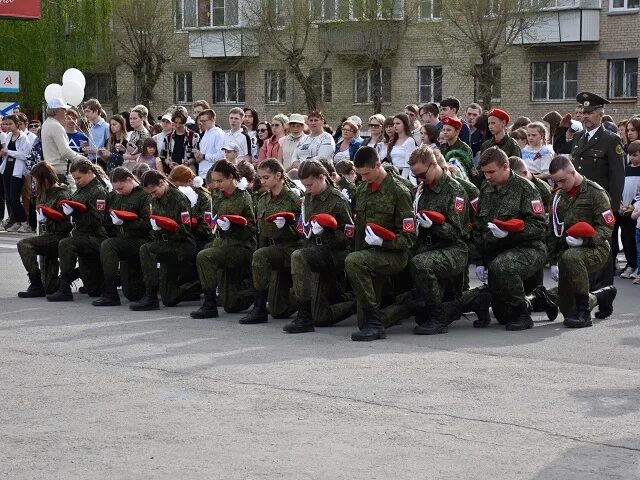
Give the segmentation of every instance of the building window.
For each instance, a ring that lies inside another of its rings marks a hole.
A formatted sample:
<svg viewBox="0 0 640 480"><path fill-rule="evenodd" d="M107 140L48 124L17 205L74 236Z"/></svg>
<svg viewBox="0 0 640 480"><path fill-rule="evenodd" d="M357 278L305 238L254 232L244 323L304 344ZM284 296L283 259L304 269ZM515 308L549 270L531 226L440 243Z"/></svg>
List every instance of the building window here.
<svg viewBox="0 0 640 480"><path fill-rule="evenodd" d="M442 67L436 66L430 66L426 67L418 67L418 103L423 103L440 102L442 99Z"/></svg>
<svg viewBox="0 0 640 480"><path fill-rule="evenodd" d="M271 104L278 104L286 102L286 74L285 70L267 70L265 73L265 102Z"/></svg>
<svg viewBox="0 0 640 480"><path fill-rule="evenodd" d="M217 104L245 104L245 79L243 71L213 71L213 102Z"/></svg>
<svg viewBox="0 0 640 480"><path fill-rule="evenodd" d="M182 11L181 16L184 28L212 27L219 26L232 26L238 24L238 0L177 0L182 5L178 5Z"/></svg>
<svg viewBox="0 0 640 480"><path fill-rule="evenodd" d="M637 97L638 69L638 59L622 59L618 60L609 60L609 98L633 98Z"/></svg>
<svg viewBox="0 0 640 480"><path fill-rule="evenodd" d="M112 78L110 74L106 73L85 73L86 85L84 90L85 92L85 100L91 98L95 98L104 103L108 103L111 102L111 86Z"/></svg>
<svg viewBox="0 0 640 480"><path fill-rule="evenodd" d="M492 64L491 67L491 72L490 72L492 80L491 86L491 103L499 103L501 100L501 64ZM475 78L474 91L474 97L476 100L476 102L480 102L480 88L478 79L479 77L477 74Z"/></svg>
<svg viewBox="0 0 640 480"><path fill-rule="evenodd" d="M404 4L403 0L311 0L310 5L312 21L352 20L363 19L403 18L404 12Z"/></svg>
<svg viewBox="0 0 640 480"><path fill-rule="evenodd" d="M610 6L609 11L613 11L636 10L640 8L640 0L610 0Z"/></svg>
<svg viewBox="0 0 640 480"><path fill-rule="evenodd" d="M329 69L322 69L314 71L315 80L317 89L318 99L325 103L330 103L332 100L332 71Z"/></svg>
<svg viewBox="0 0 640 480"><path fill-rule="evenodd" d="M566 62L536 62L532 63L532 101L570 100L574 99L578 92L578 73L577 61L570 61Z"/></svg>
<svg viewBox="0 0 640 480"><path fill-rule="evenodd" d="M377 85L379 85L381 98L382 102L389 102L391 99L391 68L383 67L378 70L370 69L361 69L356 71L354 90L354 103L361 104L373 103L375 96L375 90Z"/></svg>
<svg viewBox="0 0 640 480"><path fill-rule="evenodd" d="M174 75L174 103L192 103L192 76L191 72L175 72Z"/></svg>
<svg viewBox="0 0 640 480"><path fill-rule="evenodd" d="M422 20L428 20L439 19L441 11L442 0L419 0L419 18Z"/></svg>

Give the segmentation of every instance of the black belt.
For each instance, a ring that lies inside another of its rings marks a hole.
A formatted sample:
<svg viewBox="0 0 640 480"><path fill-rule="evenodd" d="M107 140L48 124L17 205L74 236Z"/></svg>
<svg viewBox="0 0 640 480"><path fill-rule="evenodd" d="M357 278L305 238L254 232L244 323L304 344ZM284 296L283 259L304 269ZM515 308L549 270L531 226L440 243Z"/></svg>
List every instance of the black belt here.
<svg viewBox="0 0 640 480"><path fill-rule="evenodd" d="M314 236L312 240L314 244L318 246L327 245L329 244L328 239L326 239L321 236Z"/></svg>

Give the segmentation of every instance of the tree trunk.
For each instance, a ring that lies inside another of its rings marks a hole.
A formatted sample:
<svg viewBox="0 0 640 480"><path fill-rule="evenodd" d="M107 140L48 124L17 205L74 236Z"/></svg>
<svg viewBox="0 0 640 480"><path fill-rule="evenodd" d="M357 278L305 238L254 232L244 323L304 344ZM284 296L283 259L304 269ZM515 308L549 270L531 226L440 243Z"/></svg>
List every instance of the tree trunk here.
<svg viewBox="0 0 640 480"><path fill-rule="evenodd" d="M493 80L491 59L487 56L482 56L483 63L477 67L478 93L478 97L482 104L483 109L487 110L492 107Z"/></svg>
<svg viewBox="0 0 640 480"><path fill-rule="evenodd" d="M382 90L381 65L378 60L372 60L371 67L373 72L371 80L372 80L372 95L374 114L378 114L382 112L382 105L383 101Z"/></svg>
<svg viewBox="0 0 640 480"><path fill-rule="evenodd" d="M290 65L290 70L301 87L305 96L305 101L308 112L314 111L318 109L318 97L315 83L312 74L306 76L299 65L295 63Z"/></svg>

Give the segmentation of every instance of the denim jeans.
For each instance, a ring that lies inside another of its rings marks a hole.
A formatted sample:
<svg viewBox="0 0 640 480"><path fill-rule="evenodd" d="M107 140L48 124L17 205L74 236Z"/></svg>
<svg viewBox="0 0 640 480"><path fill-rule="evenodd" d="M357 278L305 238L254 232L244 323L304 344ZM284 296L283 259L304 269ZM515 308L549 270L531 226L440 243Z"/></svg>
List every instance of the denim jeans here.
<svg viewBox="0 0 640 480"><path fill-rule="evenodd" d="M635 233L636 247L638 252L640 252L640 229L636 228ZM638 255L636 270L636 274L640 274L640 255Z"/></svg>

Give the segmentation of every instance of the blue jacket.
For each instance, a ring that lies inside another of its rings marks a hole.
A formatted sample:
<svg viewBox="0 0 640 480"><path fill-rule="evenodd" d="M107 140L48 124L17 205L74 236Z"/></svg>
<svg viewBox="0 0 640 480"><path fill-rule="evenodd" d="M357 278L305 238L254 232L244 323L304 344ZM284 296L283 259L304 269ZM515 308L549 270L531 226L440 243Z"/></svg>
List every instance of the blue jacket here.
<svg viewBox="0 0 640 480"><path fill-rule="evenodd" d="M350 160L354 160L353 159L357 150L360 148L362 141L361 137L357 137L359 138L354 138L351 142L349 148L349 154ZM344 140L341 140L340 142L336 144L336 148L334 152L334 157L340 150L340 148Z"/></svg>

